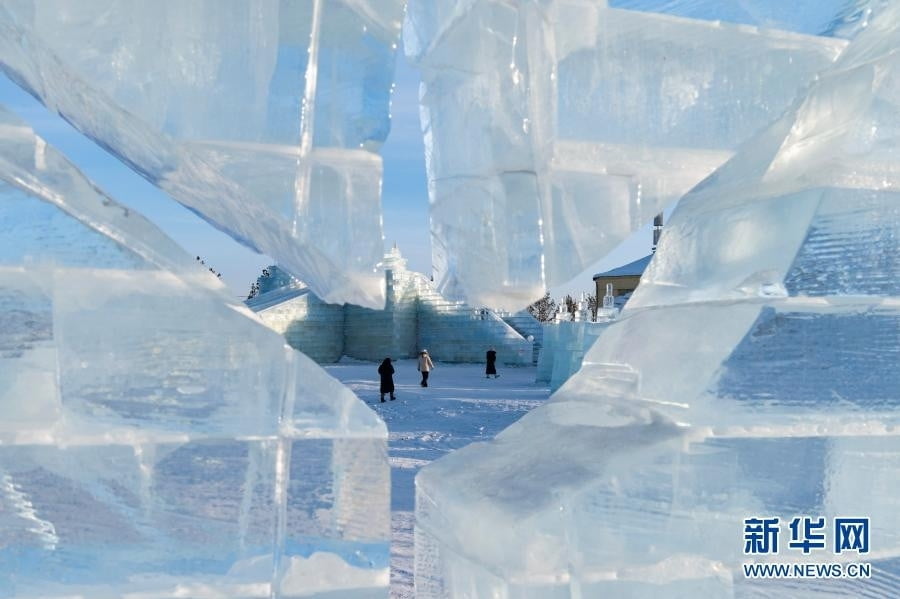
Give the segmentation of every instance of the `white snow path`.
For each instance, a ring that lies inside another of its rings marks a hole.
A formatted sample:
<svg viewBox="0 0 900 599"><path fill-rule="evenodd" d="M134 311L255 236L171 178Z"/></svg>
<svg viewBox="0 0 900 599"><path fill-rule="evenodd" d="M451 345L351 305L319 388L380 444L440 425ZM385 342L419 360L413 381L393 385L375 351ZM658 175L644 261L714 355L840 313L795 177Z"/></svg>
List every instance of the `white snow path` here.
<svg viewBox="0 0 900 599"><path fill-rule="evenodd" d="M394 361L397 401L379 403L377 363L344 360L340 363L326 366L326 370L349 387L384 419L389 429L389 457L392 475L391 597L395 599L410 599L414 597L413 576L414 477L420 468L451 451L477 441L490 439L530 410L544 402L550 393L548 387L534 383L536 371L533 367L509 368L499 367L500 379L485 379L483 364L443 364L439 362L430 376L428 388L421 388L415 360Z"/></svg>

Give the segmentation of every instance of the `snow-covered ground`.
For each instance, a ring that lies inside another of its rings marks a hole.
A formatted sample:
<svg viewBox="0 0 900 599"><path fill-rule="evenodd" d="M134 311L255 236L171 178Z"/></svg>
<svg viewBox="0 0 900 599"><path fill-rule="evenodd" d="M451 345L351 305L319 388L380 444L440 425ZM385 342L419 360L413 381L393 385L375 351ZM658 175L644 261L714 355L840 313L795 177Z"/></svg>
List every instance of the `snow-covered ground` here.
<svg viewBox="0 0 900 599"><path fill-rule="evenodd" d="M344 360L340 363L326 367L327 371L348 386L381 415L389 428L389 452L392 469L392 529L391 594L393 598L410 598L414 596L413 587L414 477L421 467L451 451L477 441L490 439L524 414L547 399L550 390L545 386L534 384L535 371L534 367L500 368L500 379L485 379L483 364L436 364L427 388L421 388L415 360L394 361L397 401L379 403L377 363Z"/></svg>

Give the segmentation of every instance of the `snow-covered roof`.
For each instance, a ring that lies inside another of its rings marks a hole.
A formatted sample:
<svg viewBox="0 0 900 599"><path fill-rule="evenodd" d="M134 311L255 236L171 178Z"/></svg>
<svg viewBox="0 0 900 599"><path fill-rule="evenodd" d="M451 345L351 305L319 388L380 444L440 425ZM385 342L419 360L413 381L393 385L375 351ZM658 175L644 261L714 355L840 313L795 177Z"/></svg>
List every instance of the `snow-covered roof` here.
<svg viewBox="0 0 900 599"><path fill-rule="evenodd" d="M595 279L602 277L623 276L641 276L643 272L654 255L651 254L627 264L605 272L596 274L592 277Z"/></svg>

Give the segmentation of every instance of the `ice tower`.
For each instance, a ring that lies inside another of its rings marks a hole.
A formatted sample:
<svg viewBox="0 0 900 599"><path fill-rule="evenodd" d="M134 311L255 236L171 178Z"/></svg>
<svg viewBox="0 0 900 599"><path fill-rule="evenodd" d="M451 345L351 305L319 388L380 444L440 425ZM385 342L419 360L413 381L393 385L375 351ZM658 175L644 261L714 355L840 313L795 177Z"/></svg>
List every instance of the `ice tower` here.
<svg viewBox="0 0 900 599"><path fill-rule="evenodd" d="M384 301L382 279L375 270L383 252L380 209L381 161L377 151L389 132L389 110L395 54L403 12L403 0L255 0L233 3L210 0L152 3L141 0L89 0L75 4L61 0L23 0L0 5L0 64L6 73L51 108L184 205L245 244L267 254L310 285L326 301L381 307Z"/></svg>
<svg viewBox="0 0 900 599"><path fill-rule="evenodd" d="M385 425L353 394L227 296L222 285L148 221L104 195L63 158L10 113L0 109L0 550L0 597L296 597L303 596L386 597L388 584L389 480Z"/></svg>
<svg viewBox="0 0 900 599"><path fill-rule="evenodd" d="M605 328L579 371L546 405L533 411L489 443L471 445L423 469L417 478L416 584L418 597L726 597L895 596L900 580L898 408L900 404L900 200L897 171L900 88L900 6L875 4L852 13L855 22L832 23L824 33L844 32L853 38L837 61L804 87L785 113L745 141L736 155L681 200L641 283L619 319ZM747 580L743 563L872 564L872 578ZM746 554L745 518L779 518L782 548L778 554ZM808 555L790 546L789 522L802 516L825 518L824 546ZM869 547L838 552L836 518L870 518Z"/></svg>

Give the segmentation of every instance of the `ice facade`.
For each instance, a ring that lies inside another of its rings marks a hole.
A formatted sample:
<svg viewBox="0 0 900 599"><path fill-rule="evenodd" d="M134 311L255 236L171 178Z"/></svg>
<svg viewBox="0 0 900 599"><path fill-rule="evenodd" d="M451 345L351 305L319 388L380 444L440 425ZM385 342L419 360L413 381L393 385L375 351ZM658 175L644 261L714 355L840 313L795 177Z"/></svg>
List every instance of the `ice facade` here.
<svg viewBox="0 0 900 599"><path fill-rule="evenodd" d="M495 347L500 363L523 365L532 363L534 340L527 338L531 330L527 320L522 319L509 323L491 309L479 308L444 298L425 275L409 270L399 250L394 247L383 259L386 294L386 304L383 310L374 310L354 305L329 304L321 300L300 282L296 281L268 290L247 302L265 323L285 336L290 345L321 363L338 361L343 355L359 359L379 361L385 357L397 359L415 357L421 349L428 349L434 360L446 362L483 362L488 348Z"/></svg>
<svg viewBox="0 0 900 599"><path fill-rule="evenodd" d="M538 320L526 310L513 313L506 313L502 317L504 321L526 339L531 339L533 344L532 362L535 366L538 362L540 352L543 346L543 336L544 330L541 322Z"/></svg>
<svg viewBox="0 0 900 599"><path fill-rule="evenodd" d="M750 134L736 154L681 199L642 281L619 318L604 328L578 371L553 397L488 443L468 446L423 469L417 477L416 585L418 597L726 597L895 596L900 582L897 485L900 443L897 433L900 380L896 367L900 356L900 244L900 197L897 188L900 5L874 2L848 22L819 33L851 32L849 46L764 127ZM872 578L748 580L742 563L871 563ZM832 523L839 517L870 517L870 553L835 553ZM781 552L745 555L745 518L780 518ZM787 546L793 517L826 518L828 548L807 554ZM761 87L786 85L777 78L760 80ZM656 3L690 9L706 3Z"/></svg>
<svg viewBox="0 0 900 599"><path fill-rule="evenodd" d="M388 134L393 69L404 4L402 0L258 0L225 4L216 0L152 3L135 0L89 0L75 5L64 0L16 0L0 6L0 65L11 78L174 198L244 244L273 257L328 301L382 307L384 299L381 277L375 272L383 251L380 205L382 158L376 153Z"/></svg>
<svg viewBox="0 0 900 599"><path fill-rule="evenodd" d="M544 343L537 361L536 381L547 384L552 392L556 391L581 368L585 353L591 348L603 331L611 323L607 322L592 322L591 321L564 321L543 325L543 333Z"/></svg>
<svg viewBox="0 0 900 599"><path fill-rule="evenodd" d="M566 283L731 157L738 144L782 113L806 82L837 58L847 41L795 31L617 8L600 1L460 0L436 3L429 0L410 0L404 34L406 53L422 69L421 108L430 194L433 251L438 288L449 297L464 296L471 302L515 310L528 304L548 288ZM770 25L763 10L754 25Z"/></svg>
<svg viewBox="0 0 900 599"><path fill-rule="evenodd" d="M307 286L285 288L262 294L248 301L249 306L267 326L283 335L289 345L319 363L337 362L344 353L345 307L341 304L328 304L317 297Z"/></svg>
<svg viewBox="0 0 900 599"><path fill-rule="evenodd" d="M150 222L106 196L17 118L0 108L0 536L0 598L209 597L387 597L389 549L389 471L384 423L348 390L228 296L223 286Z"/></svg>

